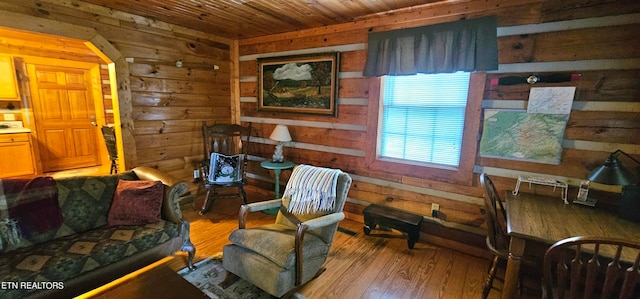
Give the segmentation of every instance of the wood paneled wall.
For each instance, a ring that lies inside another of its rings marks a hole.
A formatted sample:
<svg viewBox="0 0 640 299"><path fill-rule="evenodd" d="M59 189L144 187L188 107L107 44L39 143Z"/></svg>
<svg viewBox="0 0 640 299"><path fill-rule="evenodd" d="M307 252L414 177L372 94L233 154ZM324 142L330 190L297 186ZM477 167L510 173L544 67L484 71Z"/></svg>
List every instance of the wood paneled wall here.
<svg viewBox="0 0 640 299"><path fill-rule="evenodd" d="M200 32L81 2L56 1L16 1L0 0L0 13L9 12L93 29L127 58L128 76L118 88L130 90L130 114L136 164L156 167L191 182L193 163L201 156L200 124L202 120L224 122L252 122L254 130L250 151L252 158L250 169L251 184L268 189L273 189L273 174L259 167L259 161L270 157L276 144L267 138L276 124L287 124L294 141L284 149L286 158L295 162L339 168L349 172L354 179L347 208L352 218L360 221L362 207L369 203L380 203L430 216L432 202L440 204L441 218L429 220L427 228L443 242L453 239L481 247L484 230L481 191L476 182L468 186L398 174L392 169L377 172L367 168L365 157L374 153L367 152L369 116L371 79L362 76L368 33L426 25L496 14L499 19L499 70L488 73L483 108L525 108L530 85L502 86L490 85L490 80L502 76L575 72L582 74L581 80L569 83L578 87L566 133L561 165L551 165L475 157L475 173L488 172L502 191L513 188L518 174L544 175L565 179L573 186L569 193L575 197L575 185L610 153L619 148L636 157L640 156L640 50L640 2L599 0L519 0L505 1L493 0L454 2L379 14L350 23L251 39L232 41ZM261 112L257 110L257 58L320 52L341 51L338 117L331 117ZM616 192L592 192L607 198L615 203ZM560 195L540 187L539 192ZM539 86L565 86L570 84L548 84ZM285 170L283 177L284 182L290 172ZM176 67L176 61L181 61L184 67Z"/></svg>
<svg viewBox="0 0 640 299"><path fill-rule="evenodd" d="M230 53L232 41L201 32L180 27L139 16L113 10L79 1L74 3L53 0L49 1L0 1L0 17L7 13L20 14L46 20L61 26L71 24L93 30L109 42L125 59L128 70L127 78L120 78L118 88L131 92L131 99L121 99L131 112L120 117L130 118L132 125L127 130L135 141L125 151L135 163L127 168L143 165L161 169L185 180L192 181L195 160L202 158L201 122L232 122L232 102ZM104 65L101 72L107 117L107 123L115 123L108 68ZM196 191L197 186L192 184L192 191ZM176 66L177 61L181 63L182 67Z"/></svg>
<svg viewBox="0 0 640 299"><path fill-rule="evenodd" d="M276 124L288 124L293 140L291 146L285 147L285 157L295 162L343 169L353 175L354 181L349 195L350 203L347 207L351 218L361 221L361 208L368 203L383 204L431 216L431 203L440 204L440 218L429 221L429 229L437 228L453 229L472 234L452 237L482 246L482 240L474 237L484 234L484 217L482 205L482 192L477 182L477 174L484 171L492 176L501 192L514 188L518 174L549 176L566 180L572 185L569 196L575 198L577 184L610 153L619 148L638 158L640 151L640 85L640 3L632 1L532 1L517 0L513 1L469 1L437 5L385 14L347 24L239 41L241 121L253 123L255 130L253 156L269 158L275 144L267 139ZM496 14L499 21L499 70L487 73L484 93L483 108L525 109L531 86L527 84L508 86L491 85L491 79L514 75L522 76L572 72L582 74L581 79L567 83L539 84L534 86L577 86L576 95L564 139L561 165L553 165L479 157L476 152L473 185L462 185L397 174L393 169L375 172L366 166L365 157L376 153L367 152L367 125L371 118L368 114L369 106L375 104L370 93L371 79L362 76L366 55L367 33L426 25ZM341 51L338 118L262 112L257 109L257 58L320 52ZM273 189L273 175L262 169L256 162L251 165L253 184ZM593 192L614 201L617 194L605 186L600 186L605 192ZM560 193L545 186L531 190L560 197Z"/></svg>

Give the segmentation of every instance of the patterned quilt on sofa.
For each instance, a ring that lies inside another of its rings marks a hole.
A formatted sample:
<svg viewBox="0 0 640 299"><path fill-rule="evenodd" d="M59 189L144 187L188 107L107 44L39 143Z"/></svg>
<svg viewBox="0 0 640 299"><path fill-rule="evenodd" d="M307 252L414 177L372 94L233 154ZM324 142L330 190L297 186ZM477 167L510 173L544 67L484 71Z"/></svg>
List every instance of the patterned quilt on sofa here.
<svg viewBox="0 0 640 299"><path fill-rule="evenodd" d="M0 282L63 282L88 272L157 246L180 235L180 225L167 221L144 225L107 226L107 215L113 199L118 180L137 180L135 174L129 171L115 176L76 177L56 180L60 209L63 216L63 223L56 230L24 240L17 248L5 248L4 252L0 249ZM23 289L0 288L0 298L21 298L30 294Z"/></svg>
<svg viewBox="0 0 640 299"><path fill-rule="evenodd" d="M105 226L85 232L76 234L41 244L0 255L0 281L47 281L56 282L65 281L102 266L111 264L124 258L157 246L178 235L180 230L179 225L166 221L140 226ZM28 294L23 290L0 290L0 298L19 298Z"/></svg>

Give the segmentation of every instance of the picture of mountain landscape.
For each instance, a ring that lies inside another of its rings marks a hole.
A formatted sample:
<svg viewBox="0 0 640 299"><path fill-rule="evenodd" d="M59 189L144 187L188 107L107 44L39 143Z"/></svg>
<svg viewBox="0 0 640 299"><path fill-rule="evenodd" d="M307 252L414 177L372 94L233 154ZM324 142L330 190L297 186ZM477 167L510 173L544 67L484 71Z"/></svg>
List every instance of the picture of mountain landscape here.
<svg viewBox="0 0 640 299"><path fill-rule="evenodd" d="M310 55L281 58L260 59L259 63L260 81L260 109L275 111L335 115L337 64L338 60L337 52L323 55Z"/></svg>

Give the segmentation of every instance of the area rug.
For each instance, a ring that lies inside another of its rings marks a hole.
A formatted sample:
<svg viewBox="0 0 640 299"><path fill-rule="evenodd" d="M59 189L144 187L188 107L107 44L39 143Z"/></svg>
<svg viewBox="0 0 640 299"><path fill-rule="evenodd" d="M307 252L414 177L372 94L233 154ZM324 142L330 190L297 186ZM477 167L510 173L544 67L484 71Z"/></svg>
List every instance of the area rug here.
<svg viewBox="0 0 640 299"><path fill-rule="evenodd" d="M211 298L218 299L268 299L272 298L269 294L248 282L242 279L240 279L225 289L217 285L225 279L226 272L222 266L222 253L218 253L195 264L196 270L190 271L187 267L177 272L185 279L197 287ZM299 299L306 299L305 297L297 293L291 297Z"/></svg>

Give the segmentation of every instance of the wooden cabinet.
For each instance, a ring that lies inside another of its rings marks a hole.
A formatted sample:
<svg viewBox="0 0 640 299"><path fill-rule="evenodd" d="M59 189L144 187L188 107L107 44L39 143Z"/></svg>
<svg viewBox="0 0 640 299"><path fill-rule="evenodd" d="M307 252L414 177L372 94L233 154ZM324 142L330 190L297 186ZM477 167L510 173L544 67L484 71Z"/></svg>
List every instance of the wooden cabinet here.
<svg viewBox="0 0 640 299"><path fill-rule="evenodd" d="M17 134L0 134L0 178L16 177L34 175L35 171L31 147L30 136L28 133L19 133Z"/></svg>
<svg viewBox="0 0 640 299"><path fill-rule="evenodd" d="M18 92L16 79L16 75L12 57L5 55L0 55L0 100L14 100L18 99Z"/></svg>

